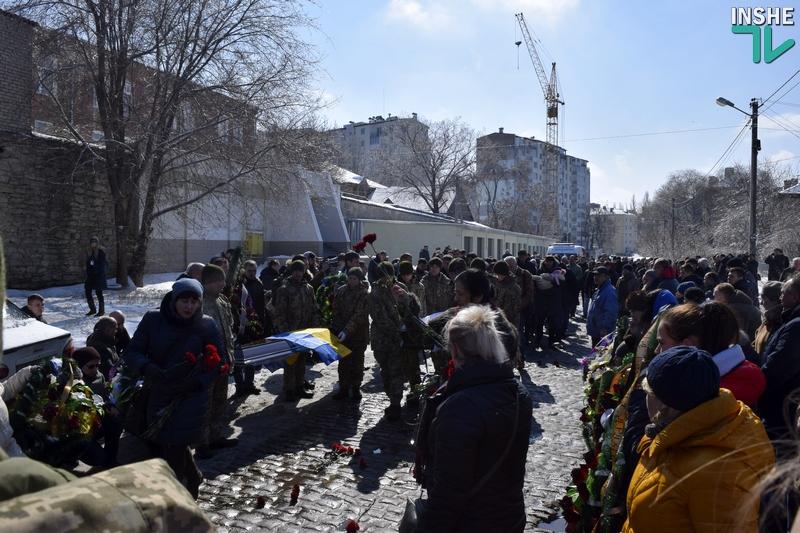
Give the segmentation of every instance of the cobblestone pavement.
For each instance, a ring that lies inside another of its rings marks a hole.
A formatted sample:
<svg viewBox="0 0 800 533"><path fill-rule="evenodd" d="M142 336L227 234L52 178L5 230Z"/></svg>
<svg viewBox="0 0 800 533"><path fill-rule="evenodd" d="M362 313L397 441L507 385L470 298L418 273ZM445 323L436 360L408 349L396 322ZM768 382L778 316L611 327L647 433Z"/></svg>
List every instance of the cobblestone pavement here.
<svg viewBox="0 0 800 533"><path fill-rule="evenodd" d="M316 385L315 398L297 403L284 403L278 398L283 372L257 374L257 383L263 392L246 400L230 399L235 418L231 424L232 434L240 438L239 446L218 452L213 458L198 462L206 477L200 492L199 504L221 531L344 531L348 519L358 519L362 533L397 530L406 499L421 494L409 471L413 463L411 413L404 413L407 422L390 423L382 419L384 409L388 404L372 354L368 352L363 398L360 405L331 399L337 378L335 366L316 365L308 371ZM534 418L528 455L525 491L529 531L549 531L535 527L555 514L556 504L584 450L578 420L582 397L580 358L589 351L582 324L571 325L572 335L559 350L552 349L529 354L522 380L534 398ZM337 456L329 452L333 442L360 449L360 457ZM301 486L296 505L289 505L293 485Z"/></svg>

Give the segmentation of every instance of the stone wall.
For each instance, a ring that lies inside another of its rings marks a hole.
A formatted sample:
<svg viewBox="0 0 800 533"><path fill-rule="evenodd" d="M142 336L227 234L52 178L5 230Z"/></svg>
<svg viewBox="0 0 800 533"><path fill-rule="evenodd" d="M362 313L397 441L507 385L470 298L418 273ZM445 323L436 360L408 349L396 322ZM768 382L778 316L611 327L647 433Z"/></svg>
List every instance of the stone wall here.
<svg viewBox="0 0 800 533"><path fill-rule="evenodd" d="M84 280L84 252L90 236L98 236L106 251L112 274L115 258L113 208L102 162L95 160L75 143L25 134L0 133L0 233L5 243L7 283L11 288L30 289L78 283Z"/></svg>

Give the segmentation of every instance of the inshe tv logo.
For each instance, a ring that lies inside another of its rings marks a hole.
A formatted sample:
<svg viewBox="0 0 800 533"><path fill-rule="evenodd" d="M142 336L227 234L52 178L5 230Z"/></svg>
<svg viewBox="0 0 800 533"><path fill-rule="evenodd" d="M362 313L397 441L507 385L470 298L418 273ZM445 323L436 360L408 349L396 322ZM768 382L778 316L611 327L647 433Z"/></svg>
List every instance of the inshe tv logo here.
<svg viewBox="0 0 800 533"><path fill-rule="evenodd" d="M773 26L794 26L794 7L732 7L731 12L732 33L737 34L751 34L753 45L753 63L760 63L762 59L762 32L763 34L763 59L765 63L771 63L791 49L795 44L795 39L788 39L773 49Z"/></svg>

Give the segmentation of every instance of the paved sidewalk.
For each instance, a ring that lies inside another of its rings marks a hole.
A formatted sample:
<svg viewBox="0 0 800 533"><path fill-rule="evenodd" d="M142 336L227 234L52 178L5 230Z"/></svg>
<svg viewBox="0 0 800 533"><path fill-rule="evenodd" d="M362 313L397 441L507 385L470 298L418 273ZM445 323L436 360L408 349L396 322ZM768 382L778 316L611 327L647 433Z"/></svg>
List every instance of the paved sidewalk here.
<svg viewBox="0 0 800 533"><path fill-rule="evenodd" d="M263 370L255 381L264 391L260 395L230 402L236 417L232 422L232 433L241 439L237 447L219 452L211 459L198 462L207 479L201 488L199 504L221 531L343 531L348 519L358 519L362 532L396 531L407 498L419 497L420 492L410 473L414 456L410 444L414 427L410 422L389 423L383 420L383 409L388 405L373 356L369 351L361 405L331 399L337 378L336 367L319 364L308 370L316 385L315 398L297 403L285 403L279 399L282 371L271 374ZM534 399L534 421L528 458L525 492L528 514L528 530L541 531L534 526L552 516L570 478L570 470L578 463L584 450L578 419L582 401L580 358L589 351L588 342L577 342L573 336L561 350L548 350L529 357L522 379ZM361 449L359 458L330 453L334 442ZM299 484L300 492L296 505L290 505L292 487ZM581 324L576 337L585 338ZM403 413L408 420L414 415Z"/></svg>

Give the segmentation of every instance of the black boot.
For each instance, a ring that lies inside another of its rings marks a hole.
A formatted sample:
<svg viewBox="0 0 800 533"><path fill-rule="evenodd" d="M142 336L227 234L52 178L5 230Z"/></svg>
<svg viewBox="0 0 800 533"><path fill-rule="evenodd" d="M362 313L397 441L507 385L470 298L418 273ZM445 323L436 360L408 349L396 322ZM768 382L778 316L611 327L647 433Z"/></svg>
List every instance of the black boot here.
<svg viewBox="0 0 800 533"><path fill-rule="evenodd" d="M360 391L360 386L353 386L350 390L350 398L354 401L359 401L362 399L362 395Z"/></svg>
<svg viewBox="0 0 800 533"><path fill-rule="evenodd" d="M331 397L335 400L342 400L346 399L349 395L349 388L344 386L343 387L340 383L339 390Z"/></svg>
<svg viewBox="0 0 800 533"><path fill-rule="evenodd" d="M97 294L98 300L98 306L99 308L97 314L94 316L102 316L105 314L104 305L104 297L101 291Z"/></svg>

